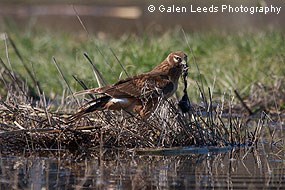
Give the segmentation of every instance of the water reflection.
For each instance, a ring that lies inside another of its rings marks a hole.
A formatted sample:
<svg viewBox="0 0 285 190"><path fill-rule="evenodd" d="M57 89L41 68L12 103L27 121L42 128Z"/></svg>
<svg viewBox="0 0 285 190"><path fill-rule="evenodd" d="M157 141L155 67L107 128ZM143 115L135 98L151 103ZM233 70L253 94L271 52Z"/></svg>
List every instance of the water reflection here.
<svg viewBox="0 0 285 190"><path fill-rule="evenodd" d="M1 157L0 164L0 189L92 189L96 188L109 189L206 189L210 188L223 189L255 189L272 188L281 189L285 187L284 154L280 156L280 152L275 154L268 154L264 151L248 150L243 150L245 149L221 154L213 154L173 156L166 157L154 156L139 156L132 153L124 154L117 152L107 152L102 156L82 160L69 157L67 153L60 156L51 158L43 157Z"/></svg>

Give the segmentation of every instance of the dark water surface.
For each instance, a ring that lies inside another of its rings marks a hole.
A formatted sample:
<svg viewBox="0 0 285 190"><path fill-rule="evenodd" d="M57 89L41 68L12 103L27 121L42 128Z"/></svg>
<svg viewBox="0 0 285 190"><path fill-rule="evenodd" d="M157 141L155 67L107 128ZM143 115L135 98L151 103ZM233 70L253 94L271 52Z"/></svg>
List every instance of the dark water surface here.
<svg viewBox="0 0 285 190"><path fill-rule="evenodd" d="M285 165L284 152L277 150L271 150L268 154L265 148L261 147L249 150L243 149L222 153L194 154L184 155L162 156L138 155L133 152L124 153L116 152L106 152L101 156L84 159L75 159L68 156L68 154L56 157L52 156L40 157L36 156L22 157L2 156L0 159L0 189L285 189Z"/></svg>

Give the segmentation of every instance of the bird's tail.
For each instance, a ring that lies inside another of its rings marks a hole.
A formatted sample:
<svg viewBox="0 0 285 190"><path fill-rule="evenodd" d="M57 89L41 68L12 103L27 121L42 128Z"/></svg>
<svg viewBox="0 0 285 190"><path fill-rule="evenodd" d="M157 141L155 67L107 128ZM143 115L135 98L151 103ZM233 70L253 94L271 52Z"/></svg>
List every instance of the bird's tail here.
<svg viewBox="0 0 285 190"><path fill-rule="evenodd" d="M78 112L72 115L68 118L68 122L76 121L84 115L88 113L90 113L94 111L102 109L110 99L112 97L107 96L103 96L103 97L98 98L91 101L90 101L81 107L78 111Z"/></svg>

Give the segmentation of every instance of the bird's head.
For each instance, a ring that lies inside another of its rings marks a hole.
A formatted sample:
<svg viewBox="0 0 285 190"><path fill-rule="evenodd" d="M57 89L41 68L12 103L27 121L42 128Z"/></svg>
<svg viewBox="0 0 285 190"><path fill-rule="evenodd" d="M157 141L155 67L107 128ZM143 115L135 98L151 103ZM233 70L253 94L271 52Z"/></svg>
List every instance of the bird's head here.
<svg viewBox="0 0 285 190"><path fill-rule="evenodd" d="M169 74L174 76L179 77L181 74L187 76L188 72L187 57L187 56L184 52L180 51L176 51L178 52L173 52L168 55L167 59L166 59L170 67L169 72Z"/></svg>
<svg viewBox="0 0 285 190"><path fill-rule="evenodd" d="M184 52L180 51L176 51L178 52L173 52L169 54L165 60L159 65L154 68L151 72L165 72L171 75L177 76L178 77L183 73L187 73L188 69L187 60L187 56Z"/></svg>
<svg viewBox="0 0 285 190"><path fill-rule="evenodd" d="M167 60L171 67L183 69L181 70L185 70L188 69L187 60L187 56L184 52L180 51L176 51L178 52L173 52L168 55Z"/></svg>

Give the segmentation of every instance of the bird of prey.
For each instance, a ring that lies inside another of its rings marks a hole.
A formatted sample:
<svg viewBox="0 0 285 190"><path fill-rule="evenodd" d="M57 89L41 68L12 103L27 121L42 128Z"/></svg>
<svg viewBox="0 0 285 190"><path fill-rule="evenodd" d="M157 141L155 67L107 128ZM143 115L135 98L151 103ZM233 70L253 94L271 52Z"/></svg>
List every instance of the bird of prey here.
<svg viewBox="0 0 285 190"><path fill-rule="evenodd" d="M115 84L99 88L95 88L82 91L75 93L75 95L92 94L100 95L100 97L92 100L81 107L78 112L71 116L71 120L79 118L86 114L99 110L124 110L129 113L137 115L144 119L148 118L158 105L160 98L168 98L174 94L177 89L179 78L183 72L187 72L188 68L187 61L187 55L181 51L177 51L169 54L165 60L154 68L149 72L121 80L116 83Z"/></svg>

